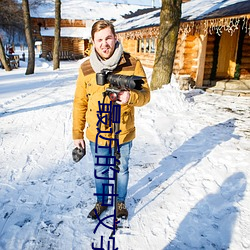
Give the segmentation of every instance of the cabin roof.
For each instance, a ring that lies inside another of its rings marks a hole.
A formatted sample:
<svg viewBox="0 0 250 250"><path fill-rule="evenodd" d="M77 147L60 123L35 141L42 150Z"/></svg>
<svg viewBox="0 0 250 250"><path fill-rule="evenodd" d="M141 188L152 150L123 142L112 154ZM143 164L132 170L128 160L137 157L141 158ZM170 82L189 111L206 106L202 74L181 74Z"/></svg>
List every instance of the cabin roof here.
<svg viewBox="0 0 250 250"><path fill-rule="evenodd" d="M121 18L122 15L129 14L135 12L139 9L143 9L150 8L149 6L138 5L128 4L118 4L107 2L98 2L91 0L84 0L86 1L78 0L61 0L61 19L80 20L97 20L103 18L108 20ZM31 8L30 13L31 17L36 18L55 18L55 5L54 1L47 0L41 5L36 8Z"/></svg>
<svg viewBox="0 0 250 250"><path fill-rule="evenodd" d="M135 16L131 18L121 19L114 22L116 32L120 32L125 31L137 29L145 27L156 26L158 26L160 22L160 8L156 8L156 9L148 13L147 13L140 15Z"/></svg>
<svg viewBox="0 0 250 250"><path fill-rule="evenodd" d="M191 0L191 1L184 4L183 3L182 16L182 21L194 21L199 20L216 18L232 16L245 14L249 14L250 12L250 1L248 0Z"/></svg>
<svg viewBox="0 0 250 250"><path fill-rule="evenodd" d="M250 0L192 0L188 2L182 3L182 12L181 21L183 22L196 21L223 17L243 15L244 14L250 14ZM132 14L130 19L127 14L126 18L118 20L114 23L117 33L121 32L154 26L159 26L160 22L160 8L156 8L154 9L150 9L148 13L139 14L143 12L138 12L137 11L138 15Z"/></svg>

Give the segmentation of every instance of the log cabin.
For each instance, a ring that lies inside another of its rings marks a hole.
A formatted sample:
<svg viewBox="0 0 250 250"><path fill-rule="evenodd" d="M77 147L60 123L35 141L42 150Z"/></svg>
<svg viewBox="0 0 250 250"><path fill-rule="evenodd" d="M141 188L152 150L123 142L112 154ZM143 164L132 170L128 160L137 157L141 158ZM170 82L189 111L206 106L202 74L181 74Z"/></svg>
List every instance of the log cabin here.
<svg viewBox="0 0 250 250"><path fill-rule="evenodd" d="M249 85L245 88L250 90L250 1L246 0L216 1L187 0L182 3L182 14L177 43L173 72L178 78L187 76L196 87L203 88L213 87L218 81L223 80L227 81L230 79L244 80ZM153 67L157 45L157 40L159 32L160 16L161 8L153 8L146 11L138 11L129 16L125 16L125 19L115 22L115 27L120 41L122 42L124 49L141 60L143 64L148 67Z"/></svg>
<svg viewBox="0 0 250 250"><path fill-rule="evenodd" d="M89 46L90 28L89 28L92 24L93 21L89 20L85 21L86 20L75 20L61 19L61 29L60 52L60 60L75 59L81 59L86 55L88 46ZM42 18L34 17L30 20L32 20L33 32L33 36L35 41L41 41L41 57L52 61L52 55L54 43L54 28L55 18Z"/></svg>

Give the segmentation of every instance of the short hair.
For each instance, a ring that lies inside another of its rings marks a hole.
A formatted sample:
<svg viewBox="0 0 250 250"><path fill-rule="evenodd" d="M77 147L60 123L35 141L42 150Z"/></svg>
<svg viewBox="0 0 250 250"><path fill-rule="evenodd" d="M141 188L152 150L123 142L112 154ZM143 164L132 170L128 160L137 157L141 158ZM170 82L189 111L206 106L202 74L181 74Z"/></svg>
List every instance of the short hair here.
<svg viewBox="0 0 250 250"><path fill-rule="evenodd" d="M114 36L115 36L115 31L114 26L110 21L106 20L100 20L96 22L95 22L92 27L91 33L91 37L93 41L94 39L94 34L99 31L101 30L109 27L111 30Z"/></svg>

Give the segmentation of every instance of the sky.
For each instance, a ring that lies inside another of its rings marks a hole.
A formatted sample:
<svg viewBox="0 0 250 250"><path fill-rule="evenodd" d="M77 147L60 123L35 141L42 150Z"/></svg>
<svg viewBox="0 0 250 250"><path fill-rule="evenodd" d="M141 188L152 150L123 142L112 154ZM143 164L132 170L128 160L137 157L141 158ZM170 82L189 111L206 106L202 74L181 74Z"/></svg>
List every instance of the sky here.
<svg viewBox="0 0 250 250"><path fill-rule="evenodd" d="M250 249L250 212L249 208L250 200L250 98L210 94L198 89L179 90L178 81L173 77L170 84L151 92L151 100L147 105L135 108L136 137L133 143L129 165L130 175L126 204L129 213L128 220L115 234L115 245L120 250L171 250L216 249L243 250ZM85 59L78 61L62 61L58 70L53 70L53 64L36 55L35 74L25 75L27 62L20 61L20 67L9 72L0 69L0 250L90 250L93 243L96 248L101 246L102 235L106 250L111 230L100 225L94 234L98 222L86 219L88 214L95 204L95 189L92 157L86 139L86 155L79 163L74 163L72 159L73 144L71 131L72 125L72 106L78 69ZM144 68L150 84L152 69ZM102 218L112 214L113 210L109 208ZM24 53L16 48L16 53Z"/></svg>

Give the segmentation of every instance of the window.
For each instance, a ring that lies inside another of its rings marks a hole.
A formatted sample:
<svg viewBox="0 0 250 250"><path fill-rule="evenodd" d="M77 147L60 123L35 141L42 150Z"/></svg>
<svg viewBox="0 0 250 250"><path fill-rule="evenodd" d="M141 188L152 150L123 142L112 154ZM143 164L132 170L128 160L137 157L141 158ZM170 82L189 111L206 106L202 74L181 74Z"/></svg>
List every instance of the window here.
<svg viewBox="0 0 250 250"><path fill-rule="evenodd" d="M155 38L141 38L143 39L138 39L137 42L137 52L140 53L155 53Z"/></svg>

